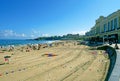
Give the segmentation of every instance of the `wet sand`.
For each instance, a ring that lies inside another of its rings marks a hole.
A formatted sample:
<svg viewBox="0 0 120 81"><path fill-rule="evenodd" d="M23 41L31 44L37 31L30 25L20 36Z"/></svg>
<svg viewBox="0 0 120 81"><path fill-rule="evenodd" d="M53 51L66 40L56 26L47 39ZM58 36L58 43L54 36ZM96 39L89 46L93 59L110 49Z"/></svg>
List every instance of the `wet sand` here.
<svg viewBox="0 0 120 81"><path fill-rule="evenodd" d="M74 43L68 42L66 43L57 45L57 46L42 48L39 50L30 50L29 52L23 51L20 50L20 47L18 47L13 51L7 52L6 50L3 54L3 52L0 52L0 58L1 58L0 62L5 62L3 57L7 55L12 57L9 60L9 64L6 63L2 65L1 63L0 68L0 81L104 81L108 69L109 63L109 59L105 58L104 53L104 51L98 50L89 50L89 47L87 46L81 45L77 45Z"/></svg>

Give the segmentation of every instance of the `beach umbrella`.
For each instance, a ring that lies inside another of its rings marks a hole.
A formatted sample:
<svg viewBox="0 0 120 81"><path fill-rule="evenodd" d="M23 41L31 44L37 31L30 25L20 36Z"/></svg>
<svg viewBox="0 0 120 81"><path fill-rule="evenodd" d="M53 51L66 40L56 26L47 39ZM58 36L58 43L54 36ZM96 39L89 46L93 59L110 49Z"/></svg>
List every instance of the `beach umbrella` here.
<svg viewBox="0 0 120 81"><path fill-rule="evenodd" d="M5 62L9 63L9 58L11 58L11 56L4 56Z"/></svg>

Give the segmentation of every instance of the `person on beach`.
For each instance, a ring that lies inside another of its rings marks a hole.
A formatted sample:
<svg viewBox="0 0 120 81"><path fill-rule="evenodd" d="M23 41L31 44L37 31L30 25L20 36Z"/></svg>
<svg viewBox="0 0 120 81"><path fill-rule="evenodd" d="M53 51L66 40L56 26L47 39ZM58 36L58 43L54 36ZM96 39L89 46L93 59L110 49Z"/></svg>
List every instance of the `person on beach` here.
<svg viewBox="0 0 120 81"><path fill-rule="evenodd" d="M14 49L14 45L10 45L9 47L9 51L13 51Z"/></svg>
<svg viewBox="0 0 120 81"><path fill-rule="evenodd" d="M30 52L29 48L27 46L26 51L26 52Z"/></svg>
<svg viewBox="0 0 120 81"><path fill-rule="evenodd" d="M0 46L1 49L3 47L1 46Z"/></svg>
<svg viewBox="0 0 120 81"><path fill-rule="evenodd" d="M41 44L38 44L38 50L40 50L41 46Z"/></svg>

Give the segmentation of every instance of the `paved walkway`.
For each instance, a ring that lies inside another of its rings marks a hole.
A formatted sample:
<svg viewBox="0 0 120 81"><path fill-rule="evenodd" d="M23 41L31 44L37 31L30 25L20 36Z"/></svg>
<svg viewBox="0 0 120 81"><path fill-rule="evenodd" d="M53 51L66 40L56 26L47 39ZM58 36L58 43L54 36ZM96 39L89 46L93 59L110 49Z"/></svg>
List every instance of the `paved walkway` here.
<svg viewBox="0 0 120 81"><path fill-rule="evenodd" d="M117 54L116 63L113 70L111 75L108 81L120 81L120 44L118 44L119 49L117 50L116 51ZM114 48L115 44L111 44L113 45L109 45Z"/></svg>

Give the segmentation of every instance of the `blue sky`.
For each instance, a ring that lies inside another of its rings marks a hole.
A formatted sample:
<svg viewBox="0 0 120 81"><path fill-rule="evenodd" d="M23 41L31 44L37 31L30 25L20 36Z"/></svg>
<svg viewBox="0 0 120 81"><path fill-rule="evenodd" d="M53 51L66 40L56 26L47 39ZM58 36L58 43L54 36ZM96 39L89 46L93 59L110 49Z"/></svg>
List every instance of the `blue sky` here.
<svg viewBox="0 0 120 81"><path fill-rule="evenodd" d="M88 32L93 25L94 27L95 21L96 19L100 17L98 16L104 15L102 16L107 16L112 13L120 9L120 0L0 0L0 39L14 39L18 38L21 39L30 38L34 38L42 36L47 36L62 35L70 33L75 33L84 34L87 30Z"/></svg>

